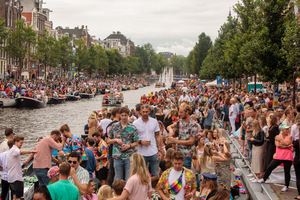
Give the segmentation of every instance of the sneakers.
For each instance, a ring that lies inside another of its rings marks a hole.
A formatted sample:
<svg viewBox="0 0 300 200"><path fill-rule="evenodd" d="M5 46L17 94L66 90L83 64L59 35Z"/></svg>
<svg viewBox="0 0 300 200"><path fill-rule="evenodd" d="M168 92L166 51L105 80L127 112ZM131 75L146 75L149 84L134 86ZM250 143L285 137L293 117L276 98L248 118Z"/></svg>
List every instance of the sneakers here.
<svg viewBox="0 0 300 200"><path fill-rule="evenodd" d="M253 177L253 174L248 174L247 177Z"/></svg>
<svg viewBox="0 0 300 200"><path fill-rule="evenodd" d="M254 180L250 182L254 183L258 183L258 180L256 179L255 178Z"/></svg>
<svg viewBox="0 0 300 200"><path fill-rule="evenodd" d="M288 187L286 186L284 186L281 191L283 192L287 192L288 191Z"/></svg>
<svg viewBox="0 0 300 200"><path fill-rule="evenodd" d="M251 182L257 179L254 177L250 178L249 181L251 181Z"/></svg>
<svg viewBox="0 0 300 200"><path fill-rule="evenodd" d="M265 183L264 179L260 179L259 178L258 183Z"/></svg>

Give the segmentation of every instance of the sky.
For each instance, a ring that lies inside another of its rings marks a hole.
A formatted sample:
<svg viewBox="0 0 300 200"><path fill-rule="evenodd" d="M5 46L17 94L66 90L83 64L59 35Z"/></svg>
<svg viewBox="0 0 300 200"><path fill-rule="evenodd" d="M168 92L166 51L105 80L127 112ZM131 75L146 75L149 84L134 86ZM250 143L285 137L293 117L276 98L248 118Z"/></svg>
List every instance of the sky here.
<svg viewBox="0 0 300 200"><path fill-rule="evenodd" d="M53 23L54 28L58 26L73 28L77 26L88 26L89 33L102 40L109 36L114 31L119 31L134 42L136 46L141 46L147 43L151 44L157 53L162 52L171 52L177 55L182 55L186 56L193 48L198 40L198 36L203 32L210 36L213 41L218 35L218 31L221 25L225 23L230 10L239 0L44 0L43 8L48 8L53 11L50 15L50 19Z"/></svg>

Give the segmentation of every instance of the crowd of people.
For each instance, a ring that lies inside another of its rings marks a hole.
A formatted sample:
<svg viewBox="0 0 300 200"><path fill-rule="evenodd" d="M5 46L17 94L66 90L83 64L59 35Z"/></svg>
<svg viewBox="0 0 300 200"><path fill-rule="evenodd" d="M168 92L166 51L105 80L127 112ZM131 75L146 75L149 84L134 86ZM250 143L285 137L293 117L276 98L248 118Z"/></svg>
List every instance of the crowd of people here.
<svg viewBox="0 0 300 200"><path fill-rule="evenodd" d="M25 138L21 136L15 136L11 128L6 129L5 133L6 139L0 144L0 165L2 169L2 191L1 198L5 200L9 187L16 199L22 199L24 187L20 156L24 154L30 154L23 164L27 164L33 157L33 169L40 185L35 191L33 199L56 199L85 199L89 200L104 199L126 199L181 200L185 199L222 200L234 198L229 191L233 185L231 169L232 165L228 135L238 138L244 154L250 158L251 170L257 175L250 181L264 183L276 167L284 163L285 184L282 191L287 193L290 181L290 170L293 162L296 174L298 191L300 195L299 146L300 110L300 103L293 109L289 94L284 92L280 98L281 105L277 108L272 108L273 93L247 93L243 90L226 88L208 88L195 82L142 96L140 103L130 110L127 106L110 109L104 108L100 111L92 112L84 129L85 137L82 138L72 132L67 124L62 125L58 130L53 130L49 136L40 139L32 151L20 150ZM52 149L56 150L55 157ZM294 197L300 200L300 196Z"/></svg>

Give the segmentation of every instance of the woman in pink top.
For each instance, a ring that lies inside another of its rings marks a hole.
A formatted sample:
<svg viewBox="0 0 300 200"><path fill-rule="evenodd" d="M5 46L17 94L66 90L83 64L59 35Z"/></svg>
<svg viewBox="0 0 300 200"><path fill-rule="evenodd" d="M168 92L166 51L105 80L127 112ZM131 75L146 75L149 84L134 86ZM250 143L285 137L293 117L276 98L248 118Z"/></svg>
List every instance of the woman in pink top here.
<svg viewBox="0 0 300 200"><path fill-rule="evenodd" d="M264 175L263 180L258 181L262 183L266 181L273 170L278 166L283 163L284 165L285 181L285 185L282 189L281 191L285 193L288 189L290 180L290 171L292 164L293 159L292 146L292 137L290 134L290 127L285 124L281 126L282 130L280 134L275 137L276 152L274 157L270 164L268 166Z"/></svg>
<svg viewBox="0 0 300 200"><path fill-rule="evenodd" d="M151 181L143 156L136 152L135 151L130 158L130 177L127 182L122 193L119 197L113 198L113 200L121 200L125 199L134 200L146 200L150 198L151 198L152 192Z"/></svg>

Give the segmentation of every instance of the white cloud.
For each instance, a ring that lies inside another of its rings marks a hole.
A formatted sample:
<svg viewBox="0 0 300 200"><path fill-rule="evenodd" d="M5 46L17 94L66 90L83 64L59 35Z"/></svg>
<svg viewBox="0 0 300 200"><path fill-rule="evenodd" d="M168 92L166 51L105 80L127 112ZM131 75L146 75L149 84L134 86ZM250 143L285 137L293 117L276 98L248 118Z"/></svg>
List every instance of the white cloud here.
<svg viewBox="0 0 300 200"><path fill-rule="evenodd" d="M84 25L87 25L90 33L98 38L104 39L114 31L121 31L125 36L130 37L133 42L137 45L142 45L150 42L157 51L170 49L173 53L187 55L197 41L200 34L204 32L213 39L217 38L218 30L222 24L226 21L229 11L238 0L188 0L184 1L180 0L84 0L46 0L46 7L53 10L49 18L54 22L54 26L72 27Z"/></svg>

